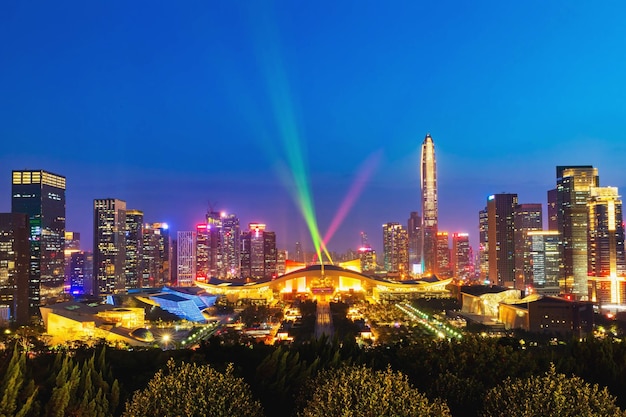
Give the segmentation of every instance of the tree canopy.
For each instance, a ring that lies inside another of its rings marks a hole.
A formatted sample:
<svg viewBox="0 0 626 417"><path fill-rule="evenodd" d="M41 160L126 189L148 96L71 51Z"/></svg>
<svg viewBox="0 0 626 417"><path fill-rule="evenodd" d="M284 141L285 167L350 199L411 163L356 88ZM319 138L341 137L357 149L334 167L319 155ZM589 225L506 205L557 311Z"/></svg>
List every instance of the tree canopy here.
<svg viewBox="0 0 626 417"><path fill-rule="evenodd" d="M340 416L346 417L367 416L450 416L449 408L438 400L431 402L421 393L410 385L406 376L399 372L395 372L388 368L384 371L376 371L364 366L348 366L337 369L333 369L320 372L311 382L307 388L310 396L299 416L304 417L317 417Z"/></svg>
<svg viewBox="0 0 626 417"><path fill-rule="evenodd" d="M232 364L228 366L225 373L221 373L209 366L184 363L178 366L170 358L165 370L161 370L150 380L146 389L136 392L131 401L127 403L126 410L123 415L127 417L183 416L187 417L196 416L227 417L233 416L250 417L263 416L261 403L252 398L248 385L240 378L234 377Z"/></svg>
<svg viewBox="0 0 626 417"><path fill-rule="evenodd" d="M483 416L487 417L507 415L513 417L555 416L564 417L611 417L626 416L626 414L615 405L615 397L611 396L606 388L600 389L597 384L591 385L577 376L569 377L563 374L557 374L554 365L542 376L534 376L524 379L514 379L508 378L501 384L487 391L484 402Z"/></svg>

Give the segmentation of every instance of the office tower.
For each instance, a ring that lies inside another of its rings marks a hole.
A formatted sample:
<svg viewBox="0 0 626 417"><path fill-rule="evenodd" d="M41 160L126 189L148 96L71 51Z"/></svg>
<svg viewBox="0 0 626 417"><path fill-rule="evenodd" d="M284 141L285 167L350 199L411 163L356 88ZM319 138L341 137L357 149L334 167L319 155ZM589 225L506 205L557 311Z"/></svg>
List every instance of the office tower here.
<svg viewBox="0 0 626 417"><path fill-rule="evenodd" d="M488 212L486 208L483 210L479 211L479 255L478 253L479 278L483 280L487 279L489 275L489 258L488 225Z"/></svg>
<svg viewBox="0 0 626 417"><path fill-rule="evenodd" d="M358 249L358 255L360 263L361 272L365 274L372 273L376 271L376 254L375 250L368 246L363 248L363 246Z"/></svg>
<svg viewBox="0 0 626 417"><path fill-rule="evenodd" d="M530 243L526 236L529 231L533 231L542 230L542 204L527 203L517 205L515 209L514 218L515 260L515 288L524 291L531 282L529 277L531 273L530 270L531 266L530 259Z"/></svg>
<svg viewBox="0 0 626 417"><path fill-rule="evenodd" d="M285 250L278 250L277 253L276 276L281 276L285 274L286 269L287 251Z"/></svg>
<svg viewBox="0 0 626 417"><path fill-rule="evenodd" d="M29 215L30 233L29 300L29 314L34 315L39 315L39 306L45 302L42 298L42 287L50 289L58 287L61 291L64 280L65 196L66 182L65 177L42 170L12 171L12 213L23 213Z"/></svg>
<svg viewBox="0 0 626 417"><path fill-rule="evenodd" d="M422 252L421 261L423 266L422 271L427 274L436 274L437 233L438 229L437 181L436 178L436 164L434 143L429 133L427 134L423 142L421 152L420 174L421 180L421 194L422 226L421 230L422 238Z"/></svg>
<svg viewBox="0 0 626 417"><path fill-rule="evenodd" d="M94 199L94 263L93 270L95 283L94 288L95 295L111 294L125 290L126 278L124 269L126 256L126 244L125 240L126 234L126 202L120 199Z"/></svg>
<svg viewBox="0 0 626 417"><path fill-rule="evenodd" d="M450 256L449 237L448 232L443 231L441 232L437 232L437 254L436 258L438 275L439 278L449 278L452 276L452 272L450 262Z"/></svg>
<svg viewBox="0 0 626 417"><path fill-rule="evenodd" d="M408 234L405 228L398 223L394 222L383 224L383 249L384 267L388 274L396 276L400 279L403 280L408 278Z"/></svg>
<svg viewBox="0 0 626 417"><path fill-rule="evenodd" d="M209 211L206 216L207 220L208 246L208 262L209 276L216 277L222 277L222 248L221 244L222 232L222 223L221 214L213 211Z"/></svg>
<svg viewBox="0 0 626 417"><path fill-rule="evenodd" d="M126 210L125 237L126 246L125 271L125 288L132 289L141 288L143 285L142 279L143 265L143 227L144 215L142 211L136 210Z"/></svg>
<svg viewBox="0 0 626 417"><path fill-rule="evenodd" d="M421 216L415 211L410 213L407 226L409 246L409 273L421 274L421 256L422 252L421 243Z"/></svg>
<svg viewBox="0 0 626 417"><path fill-rule="evenodd" d="M530 265L529 274L526 278L527 284L531 288L538 293L551 296L555 296L560 293L559 282L559 255L560 237L558 231L554 230L537 230L526 232L527 245L530 249L529 256Z"/></svg>
<svg viewBox="0 0 626 417"><path fill-rule="evenodd" d="M562 268L560 280L562 284L562 292L571 293L577 298L585 299L588 295L587 282L587 235L588 223L587 202L590 196L591 188L599 186L598 169L588 166L556 166L557 186L557 224L561 237L561 262Z"/></svg>
<svg viewBox="0 0 626 417"><path fill-rule="evenodd" d="M488 225L489 259L489 278L491 282L498 285L513 288L515 279L515 259L514 218L515 209L518 203L517 198L517 194L503 194L490 195L487 203Z"/></svg>
<svg viewBox="0 0 626 417"><path fill-rule="evenodd" d="M469 241L469 233L460 233L453 233L452 242L451 263L453 276L462 279L468 278L473 270L472 265L472 256Z"/></svg>
<svg viewBox="0 0 626 417"><path fill-rule="evenodd" d="M168 225L165 223L154 223L150 224L146 223L143 227L143 263L142 282L143 286L155 287L169 284L171 280L170 273L170 251L171 245Z"/></svg>
<svg viewBox="0 0 626 417"><path fill-rule="evenodd" d="M70 265L71 255L76 252L80 252L80 233L76 232L66 231L64 236L64 261L65 265L64 274L64 282L65 292L69 292L70 286Z"/></svg>
<svg viewBox="0 0 626 417"><path fill-rule="evenodd" d="M241 237L240 223L238 218L233 214L223 214L221 217L221 252L222 250L221 260L222 270L220 274L220 278L231 279L238 278L240 274Z"/></svg>
<svg viewBox="0 0 626 417"><path fill-rule="evenodd" d="M623 306L626 302L626 264L624 250L624 230L621 199L616 187L592 187L590 191L590 197L588 201L588 269L589 297L601 306L614 305L619 305Z"/></svg>
<svg viewBox="0 0 626 417"><path fill-rule="evenodd" d="M169 265L170 275L170 283L173 285L177 285L178 281L178 267L177 269L178 261L178 243L177 239L171 239L170 242L171 243L170 250L170 261Z"/></svg>
<svg viewBox="0 0 626 417"><path fill-rule="evenodd" d="M206 281L210 278L209 267L209 241L210 239L208 227L207 223L201 223L196 226L196 238L195 242L196 264L195 268L196 276L195 280L202 281Z"/></svg>
<svg viewBox="0 0 626 417"><path fill-rule="evenodd" d="M558 214L559 210L558 203L558 196L557 189L552 189L547 192L547 202L548 202L547 206L548 212L547 210L548 218L548 230L558 230Z"/></svg>
<svg viewBox="0 0 626 417"><path fill-rule="evenodd" d="M29 309L29 280L30 252L31 244L29 240L31 233L29 217L26 213L0 213L0 321L2 326L8 326L10 321L18 325L27 325L32 314Z"/></svg>
<svg viewBox="0 0 626 417"><path fill-rule="evenodd" d="M94 290L93 273L93 252L79 251L71 254L70 259L69 277L70 293L74 295L87 294L93 294Z"/></svg>
<svg viewBox="0 0 626 417"><path fill-rule="evenodd" d="M192 231L179 231L177 234L177 254L178 286L191 286L196 278L196 232Z"/></svg>
<svg viewBox="0 0 626 417"><path fill-rule="evenodd" d="M295 248L294 261L301 263L305 263L305 255L302 246L301 242L297 241L295 244Z"/></svg>
<svg viewBox="0 0 626 417"><path fill-rule="evenodd" d="M242 244L241 265L242 275L246 278L250 278L256 280L271 278L276 275L277 252L276 249L276 237L274 232L266 231L266 225L259 223L250 223L248 230L242 234Z"/></svg>

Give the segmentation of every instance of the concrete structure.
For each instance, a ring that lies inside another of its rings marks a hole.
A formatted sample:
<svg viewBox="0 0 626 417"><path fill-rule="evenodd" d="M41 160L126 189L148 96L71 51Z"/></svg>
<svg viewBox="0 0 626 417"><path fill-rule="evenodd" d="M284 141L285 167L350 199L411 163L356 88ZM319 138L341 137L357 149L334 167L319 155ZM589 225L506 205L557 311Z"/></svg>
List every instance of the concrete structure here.
<svg viewBox="0 0 626 417"><path fill-rule="evenodd" d="M421 258L422 264L422 271L426 274L437 274L436 256L437 250L437 243L436 236L438 229L438 210L436 162L433 138L428 133L422 143L420 164L421 196L422 225L421 230L422 254Z"/></svg>

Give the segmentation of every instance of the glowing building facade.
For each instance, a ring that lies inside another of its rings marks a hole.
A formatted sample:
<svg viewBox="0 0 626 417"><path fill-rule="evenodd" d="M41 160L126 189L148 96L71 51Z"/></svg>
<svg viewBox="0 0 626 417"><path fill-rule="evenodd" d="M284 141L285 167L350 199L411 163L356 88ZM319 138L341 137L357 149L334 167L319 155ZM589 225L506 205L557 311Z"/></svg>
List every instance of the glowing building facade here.
<svg viewBox="0 0 626 417"><path fill-rule="evenodd" d="M421 274L421 257L422 253L421 238L422 240L421 231L421 217L418 212L414 211L410 213L410 215L407 224L409 251L409 264L410 272L413 273Z"/></svg>
<svg viewBox="0 0 626 417"><path fill-rule="evenodd" d="M94 274L95 284L94 289L95 295L116 293L125 289L126 281L125 269L126 249L126 202L118 199L95 199L94 204Z"/></svg>
<svg viewBox="0 0 626 417"><path fill-rule="evenodd" d="M241 237L240 222L236 215L232 214L221 214L221 270L218 278L231 279L240 277L241 259Z"/></svg>
<svg viewBox="0 0 626 417"><path fill-rule="evenodd" d="M401 280L407 279L409 272L408 247L408 232L399 223L391 222L383 225L383 249L384 267L388 274L395 275Z"/></svg>
<svg viewBox="0 0 626 417"><path fill-rule="evenodd" d="M126 288L129 289L141 288L143 284L142 280L143 260L143 227L144 215L142 211L136 210L127 210L126 215L125 246L126 244L125 270Z"/></svg>
<svg viewBox="0 0 626 417"><path fill-rule="evenodd" d="M469 241L469 233L453 233L452 240L451 263L453 275L458 278L465 278L470 276L472 269L473 271L472 264L471 253Z"/></svg>
<svg viewBox="0 0 626 417"><path fill-rule="evenodd" d="M42 287L51 288L58 288L61 293L63 289L65 271L64 262L65 214L65 199L66 181L65 177L42 170L12 171L12 213L21 213L29 215L30 239L29 294L29 311L32 316L40 314L39 307L42 303Z"/></svg>
<svg viewBox="0 0 626 417"><path fill-rule="evenodd" d="M196 278L196 232L192 231L179 231L177 234L177 268L178 286L191 286Z"/></svg>
<svg viewBox="0 0 626 417"><path fill-rule="evenodd" d="M598 302L603 305L609 304L618 305L626 303L625 293L626 261L624 251L624 229L622 211L622 203L616 187L591 187L588 204L588 254L589 295L592 301Z"/></svg>
<svg viewBox="0 0 626 417"><path fill-rule="evenodd" d="M488 199L487 204L488 226L489 258L489 278L491 282L500 286L511 288L514 287L515 275L515 259L514 218L515 209L518 203L517 194L503 194L491 195Z"/></svg>
<svg viewBox="0 0 626 417"><path fill-rule="evenodd" d="M487 279L489 275L489 246L488 237L489 239L488 230L488 212L486 208L483 210L479 211L479 252L478 256L479 278L483 280Z"/></svg>
<svg viewBox="0 0 626 417"><path fill-rule="evenodd" d="M514 214L514 228L515 250L515 288L524 291L531 283L526 279L530 274L530 270L532 266L530 262L530 253L531 249L526 235L530 231L542 230L542 204L530 203L532 204L520 204L516 206Z"/></svg>
<svg viewBox="0 0 626 417"><path fill-rule="evenodd" d="M423 266L422 271L427 274L437 274L437 264L436 260L437 248L438 214L436 165L434 143L432 137L428 133L422 144L420 165L422 224L421 230L422 242L422 252L421 261Z"/></svg>
<svg viewBox="0 0 626 417"><path fill-rule="evenodd" d="M526 246L529 250L528 257L528 263L529 267L525 272L525 282L533 291L543 295L554 296L559 295L560 291L559 284L559 256L560 236L557 230L536 230L526 232Z"/></svg>
<svg viewBox="0 0 626 417"><path fill-rule="evenodd" d="M142 267L143 265L142 280L143 286L154 287L169 284L171 280L170 272L171 244L168 224L164 223L153 223L151 224L144 224L143 229L143 248Z"/></svg>
<svg viewBox="0 0 626 417"><path fill-rule="evenodd" d="M29 310L29 288L30 230L29 215L22 213L0 213L0 313L0 325L7 327L11 322L20 325L26 325L30 317Z"/></svg>
<svg viewBox="0 0 626 417"><path fill-rule="evenodd" d="M572 294L581 299L588 297L587 279L588 217L587 203L591 194L591 188L599 186L598 170L590 166L556 166L557 186L557 224L561 237L562 244L561 251L561 263L563 267L561 274L561 288L563 292Z"/></svg>
<svg viewBox="0 0 626 417"><path fill-rule="evenodd" d="M265 224L257 223L250 223L248 229L242 235L241 271L244 278L248 278L256 280L275 277L277 273L277 260L276 237L275 233L267 231Z"/></svg>
<svg viewBox="0 0 626 417"><path fill-rule="evenodd" d="M437 232L437 254L436 258L438 275L441 279L445 279L451 277L452 273L450 257L449 236L448 232L443 231L441 232Z"/></svg>

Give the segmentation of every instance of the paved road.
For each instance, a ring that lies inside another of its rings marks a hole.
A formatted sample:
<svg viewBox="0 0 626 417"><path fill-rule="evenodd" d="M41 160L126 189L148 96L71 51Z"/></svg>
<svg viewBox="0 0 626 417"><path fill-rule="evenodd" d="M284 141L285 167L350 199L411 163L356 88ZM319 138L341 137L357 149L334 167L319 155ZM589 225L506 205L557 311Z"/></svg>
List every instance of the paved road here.
<svg viewBox="0 0 626 417"><path fill-rule="evenodd" d="M328 302L322 302L318 301L317 306L317 318L316 323L315 334L316 338L320 338L322 334L326 334L328 336L332 339L334 333L330 311L329 304Z"/></svg>

